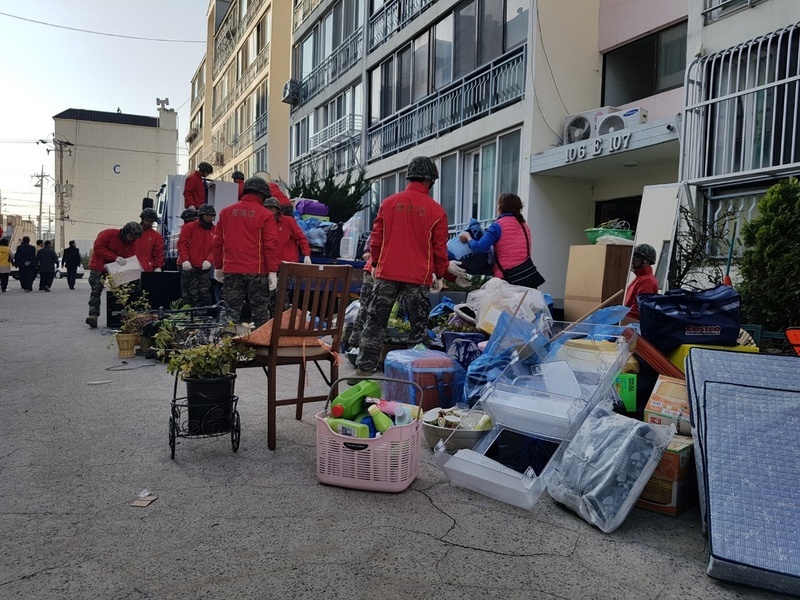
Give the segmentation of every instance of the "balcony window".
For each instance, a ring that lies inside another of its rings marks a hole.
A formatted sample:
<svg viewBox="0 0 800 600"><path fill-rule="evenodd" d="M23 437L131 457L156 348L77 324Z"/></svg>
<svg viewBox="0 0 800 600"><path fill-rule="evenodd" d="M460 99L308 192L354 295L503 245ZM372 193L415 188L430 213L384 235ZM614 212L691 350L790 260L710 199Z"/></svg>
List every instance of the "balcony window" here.
<svg viewBox="0 0 800 600"><path fill-rule="evenodd" d="M684 22L651 35L604 54L603 85L603 105L617 106L625 104L682 86L686 63L687 24Z"/></svg>
<svg viewBox="0 0 800 600"><path fill-rule="evenodd" d="M703 12L707 24L714 21L728 16L743 9L748 8L764 0L705 0L705 8Z"/></svg>

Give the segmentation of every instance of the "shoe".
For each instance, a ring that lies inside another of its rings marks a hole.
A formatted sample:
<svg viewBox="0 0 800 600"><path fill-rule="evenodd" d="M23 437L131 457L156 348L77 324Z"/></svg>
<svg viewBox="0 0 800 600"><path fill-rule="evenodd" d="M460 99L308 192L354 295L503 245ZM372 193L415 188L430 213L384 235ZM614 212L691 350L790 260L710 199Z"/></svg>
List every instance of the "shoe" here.
<svg viewBox="0 0 800 600"><path fill-rule="evenodd" d="M25 292L32 292L32 289L25 289Z"/></svg>
<svg viewBox="0 0 800 600"><path fill-rule="evenodd" d="M98 320L97 316L91 315L86 318L85 322L92 328L97 328L97 324Z"/></svg>
<svg viewBox="0 0 800 600"><path fill-rule="evenodd" d="M75 288L73 287L68 288L71 290L75 290Z"/></svg>
<svg viewBox="0 0 800 600"><path fill-rule="evenodd" d="M51 291L50 288L51 287L45 287L44 290L45 292L49 292Z"/></svg>

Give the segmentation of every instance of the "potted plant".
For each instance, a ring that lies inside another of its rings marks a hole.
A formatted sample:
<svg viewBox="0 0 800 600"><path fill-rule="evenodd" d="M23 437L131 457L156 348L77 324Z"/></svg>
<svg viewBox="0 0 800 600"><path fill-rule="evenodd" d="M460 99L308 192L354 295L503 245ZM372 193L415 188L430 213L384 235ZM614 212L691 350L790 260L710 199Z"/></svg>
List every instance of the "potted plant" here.
<svg viewBox="0 0 800 600"><path fill-rule="evenodd" d="M130 358L135 356L135 347L146 325L157 321L157 317L151 314L149 301L146 291L138 295L135 284L119 284L114 281L114 276L109 274L105 277L104 284L109 293L120 306L120 327L115 336L120 358Z"/></svg>
<svg viewBox="0 0 800 600"><path fill-rule="evenodd" d="M230 404L232 400L236 375L230 371L235 361L254 358L254 350L227 337L218 342L200 345L175 351L170 354L167 366L168 372L180 377L186 383L189 426L189 433L215 433L230 429Z"/></svg>

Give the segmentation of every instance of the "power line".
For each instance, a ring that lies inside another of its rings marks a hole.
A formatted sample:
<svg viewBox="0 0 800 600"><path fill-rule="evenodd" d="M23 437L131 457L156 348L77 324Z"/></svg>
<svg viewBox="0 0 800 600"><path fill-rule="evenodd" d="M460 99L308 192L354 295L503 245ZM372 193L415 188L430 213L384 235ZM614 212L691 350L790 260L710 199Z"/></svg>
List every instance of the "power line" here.
<svg viewBox="0 0 800 600"><path fill-rule="evenodd" d="M24 21L51 27L85 33L104 36L137 40L173 43L181 43L206 44L206 40L185 40L143 37L94 31L71 27L40 21L6 13L0 11L0 15Z"/></svg>

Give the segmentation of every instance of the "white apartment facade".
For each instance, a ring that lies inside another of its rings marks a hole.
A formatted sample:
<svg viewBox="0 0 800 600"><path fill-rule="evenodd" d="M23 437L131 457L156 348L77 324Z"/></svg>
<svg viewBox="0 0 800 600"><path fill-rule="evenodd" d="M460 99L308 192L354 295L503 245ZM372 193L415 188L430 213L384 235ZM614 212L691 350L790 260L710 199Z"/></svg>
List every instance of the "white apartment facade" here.
<svg viewBox="0 0 800 600"><path fill-rule="evenodd" d="M89 254L98 232L111 227L120 227L130 221L138 221L143 199L149 190L157 190L169 174L175 174L177 167L176 145L178 136L176 112L161 104L156 117L78 109L68 109L54 116L55 140L63 143L63 163L59 165L58 152L54 152L56 180L56 198L55 247L60 252L70 240L75 240L82 254ZM58 189L59 176L64 189ZM64 239L60 237L63 223Z"/></svg>
<svg viewBox="0 0 800 600"><path fill-rule="evenodd" d="M200 162L209 162L214 169L211 179L230 181L233 171L241 171L248 177L258 173L269 176L275 180L288 180L288 127L289 109L281 101L280 88L288 78L289 68L288 51L290 44L291 3L286 0L210 0L207 12L207 51L192 79L190 118L190 130L185 140L189 154L187 174L195 170Z"/></svg>

